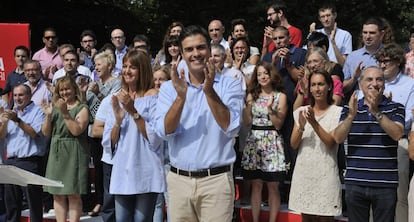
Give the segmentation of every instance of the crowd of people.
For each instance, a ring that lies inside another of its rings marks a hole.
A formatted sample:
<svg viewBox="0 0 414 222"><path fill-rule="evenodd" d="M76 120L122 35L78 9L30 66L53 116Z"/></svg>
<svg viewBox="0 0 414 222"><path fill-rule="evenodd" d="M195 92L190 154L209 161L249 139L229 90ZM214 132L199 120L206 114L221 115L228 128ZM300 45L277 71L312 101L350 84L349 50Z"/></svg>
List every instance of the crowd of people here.
<svg viewBox="0 0 414 222"><path fill-rule="evenodd" d="M148 36L137 34L127 47L124 30L114 28L110 35L111 42L97 50L97 38L92 30L84 30L80 36L80 49L68 43L59 45L56 29L45 28L42 38L44 47L32 55L26 46L16 46L14 53L17 68L8 75L0 103L0 142L2 162L63 183L65 187L0 185L0 221L19 222L24 200L29 207L31 221L40 222L44 211L53 208L58 222L79 220L84 210L90 216L101 216L105 222L218 221L232 221L235 201L234 176L242 176L252 211L252 221L259 222L261 210L263 185L266 185L270 222L276 221L281 203L281 187L289 179L288 208L301 213L303 222L327 222L342 214L345 202L349 221L395 221L399 222L414 221L414 192L410 191L410 158L414 160L414 131L412 127L414 112L414 26L406 49L393 42L392 26L383 18L371 17L362 24L361 47L353 51L351 33L337 26L335 6L329 3L319 7L318 16L322 28L316 28L316 23L310 24L308 36L288 22L288 9L282 1L276 1L265 9L270 26L265 26L261 51L250 43L245 19L232 19L229 39L224 38L225 28L222 21L214 18L206 28L174 22L167 28L160 50L152 57ZM85 197L91 190L91 180L94 185L94 198ZM93 162L95 178L90 178L89 167ZM345 194L344 198L341 184L345 184Z"/></svg>

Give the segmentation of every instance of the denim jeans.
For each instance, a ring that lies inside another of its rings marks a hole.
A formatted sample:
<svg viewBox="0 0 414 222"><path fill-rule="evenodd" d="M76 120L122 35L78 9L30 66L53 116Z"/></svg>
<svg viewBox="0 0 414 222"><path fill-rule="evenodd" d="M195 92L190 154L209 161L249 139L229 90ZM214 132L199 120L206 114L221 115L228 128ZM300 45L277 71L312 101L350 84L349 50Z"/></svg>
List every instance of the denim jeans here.
<svg viewBox="0 0 414 222"><path fill-rule="evenodd" d="M158 193L143 193L145 194L125 195L115 195L115 206L116 222L152 222L153 220L154 209Z"/></svg>
<svg viewBox="0 0 414 222"><path fill-rule="evenodd" d="M372 206L373 216L373 220L376 222L394 222L396 205L397 197L397 188L366 187L354 185L346 185L346 190L345 194L346 202L348 210L348 218L350 222L368 222L370 215L370 209Z"/></svg>

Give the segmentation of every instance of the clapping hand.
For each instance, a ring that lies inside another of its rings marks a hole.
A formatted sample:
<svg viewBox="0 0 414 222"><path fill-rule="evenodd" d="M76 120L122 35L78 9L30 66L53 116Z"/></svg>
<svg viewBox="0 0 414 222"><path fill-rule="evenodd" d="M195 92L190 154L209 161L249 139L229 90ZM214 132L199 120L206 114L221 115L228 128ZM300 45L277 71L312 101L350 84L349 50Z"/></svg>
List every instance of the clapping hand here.
<svg viewBox="0 0 414 222"><path fill-rule="evenodd" d="M173 85L177 93L178 97L184 98L185 99L187 91L187 86L188 88L187 82L185 78L185 75L184 70L180 70L180 74L178 73L177 68L177 64L172 64L171 73L170 71L171 77L171 79L173 83Z"/></svg>
<svg viewBox="0 0 414 222"><path fill-rule="evenodd" d="M125 110L120 107L118 97L117 95L113 95L112 97L112 101L111 102L115 117L116 122L119 126L121 124L123 119L125 115Z"/></svg>
<svg viewBox="0 0 414 222"><path fill-rule="evenodd" d="M203 90L206 95L209 95L214 91L213 86L215 75L215 68L213 58L210 57L206 65L208 66L205 68L204 69L204 75L205 79L204 81Z"/></svg>

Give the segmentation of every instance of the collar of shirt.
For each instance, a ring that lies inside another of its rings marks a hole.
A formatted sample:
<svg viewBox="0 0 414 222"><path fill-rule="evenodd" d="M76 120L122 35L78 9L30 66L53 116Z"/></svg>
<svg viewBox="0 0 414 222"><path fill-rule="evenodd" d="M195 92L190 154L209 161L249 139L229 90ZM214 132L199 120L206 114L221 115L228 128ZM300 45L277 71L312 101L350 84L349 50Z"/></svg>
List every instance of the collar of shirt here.
<svg viewBox="0 0 414 222"><path fill-rule="evenodd" d="M401 77L403 74L400 72L399 72L396 77L393 81L389 82L386 81L385 83L388 85L392 85L396 84L400 81Z"/></svg>
<svg viewBox="0 0 414 222"><path fill-rule="evenodd" d="M33 108L34 104L33 101L30 101L30 102L27 106L22 109L24 110L18 110L17 114L18 114L19 117L22 116Z"/></svg>
<svg viewBox="0 0 414 222"><path fill-rule="evenodd" d="M385 106L389 101L389 100L386 96L382 95L382 101L377 105L380 106ZM365 107L363 106L367 106L364 102L364 97L362 97L362 98L358 100L358 111L361 108Z"/></svg>
<svg viewBox="0 0 414 222"><path fill-rule="evenodd" d="M374 56L375 52L376 52L383 47L383 46L382 42L377 49L376 49L374 53L372 53L372 54L367 51L366 46L363 46L363 54L362 52L363 55L367 54L373 56Z"/></svg>
<svg viewBox="0 0 414 222"><path fill-rule="evenodd" d="M199 88L195 86L191 83L189 75L189 72L185 72L185 77L187 81L187 84L190 86L194 86L192 87ZM219 74L221 73L215 73L214 82L219 82L220 79L222 75ZM200 89L203 86L204 82L202 84L201 82Z"/></svg>

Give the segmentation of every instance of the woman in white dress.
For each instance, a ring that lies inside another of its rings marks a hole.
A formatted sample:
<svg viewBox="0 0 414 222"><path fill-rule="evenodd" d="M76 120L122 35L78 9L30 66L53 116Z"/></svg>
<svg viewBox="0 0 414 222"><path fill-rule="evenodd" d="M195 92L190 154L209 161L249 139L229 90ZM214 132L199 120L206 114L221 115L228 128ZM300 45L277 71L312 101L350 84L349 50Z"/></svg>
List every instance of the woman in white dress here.
<svg viewBox="0 0 414 222"><path fill-rule="evenodd" d="M324 70L319 70L311 73L309 77L309 89L308 93L311 105L299 107L294 113L295 122L291 137L291 145L293 149L298 149L298 153L295 167L293 173L289 201L289 208L302 213L302 222L314 221L321 222L334 221L334 216L341 214L341 186L337 162L337 156L338 146L330 133L338 126L342 108L333 104L332 94L333 88L332 77Z"/></svg>

